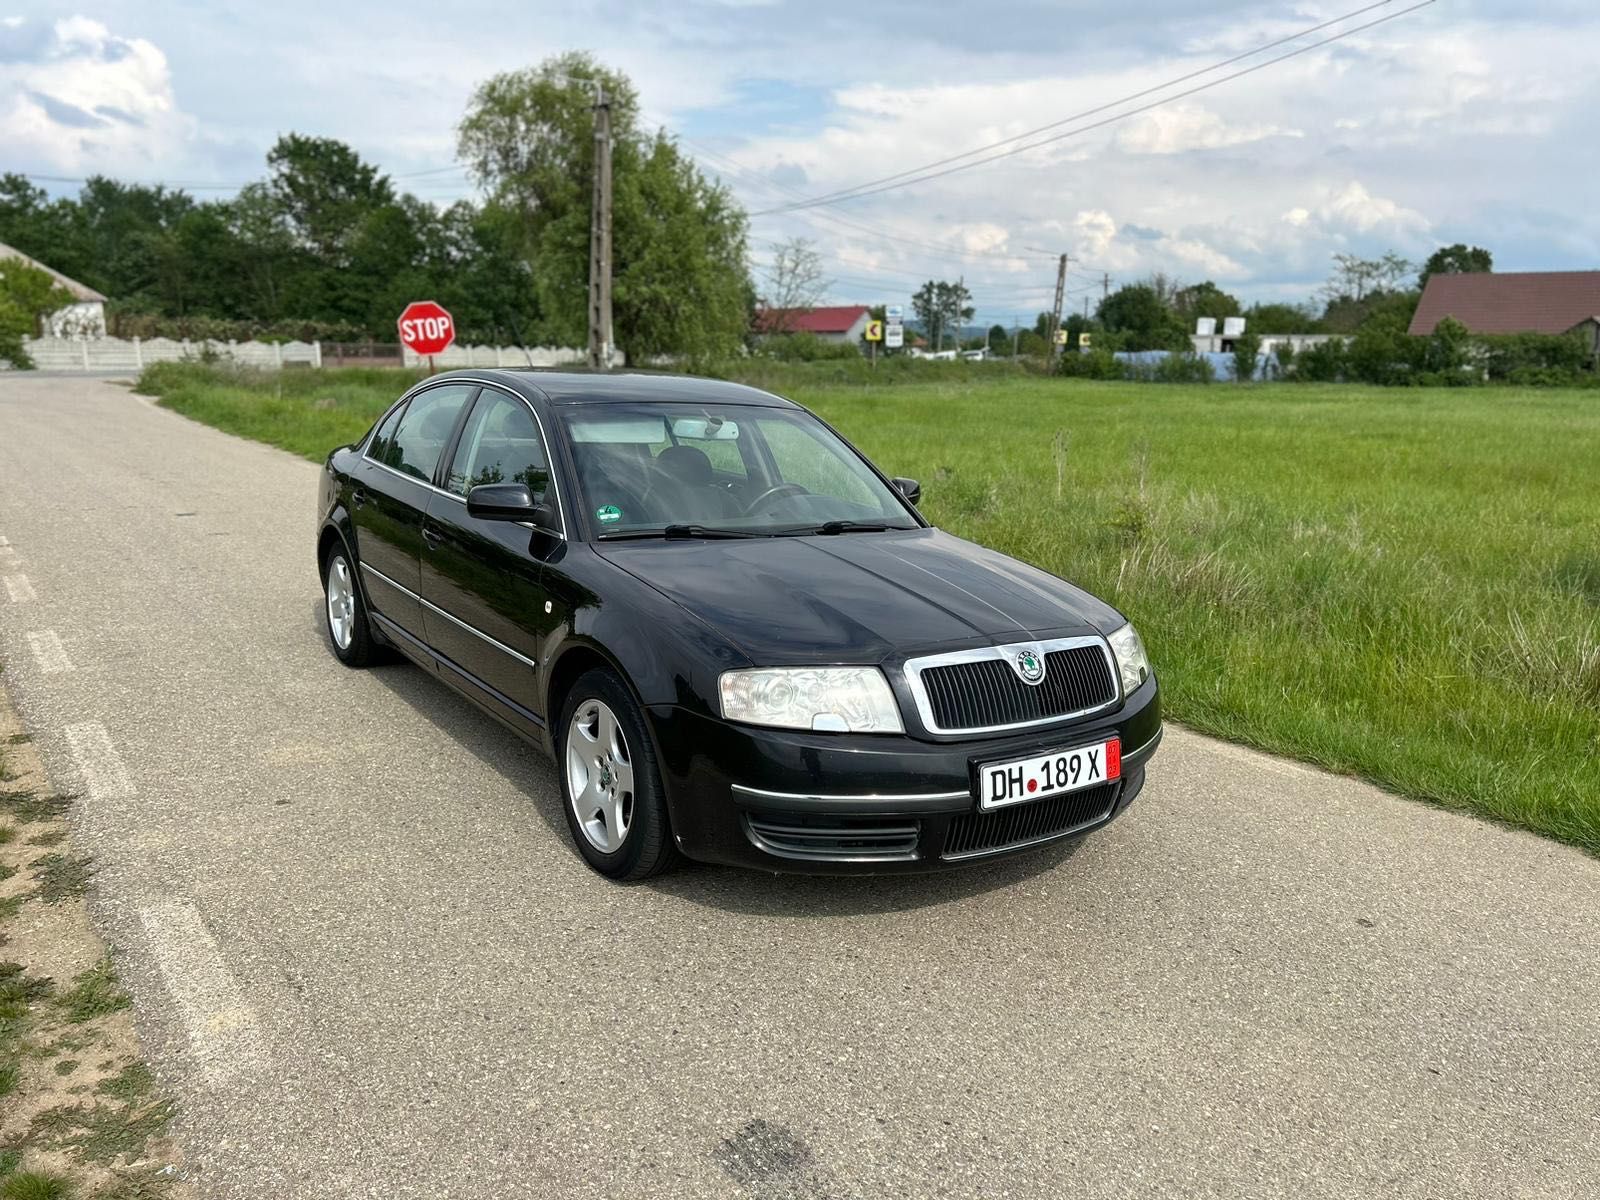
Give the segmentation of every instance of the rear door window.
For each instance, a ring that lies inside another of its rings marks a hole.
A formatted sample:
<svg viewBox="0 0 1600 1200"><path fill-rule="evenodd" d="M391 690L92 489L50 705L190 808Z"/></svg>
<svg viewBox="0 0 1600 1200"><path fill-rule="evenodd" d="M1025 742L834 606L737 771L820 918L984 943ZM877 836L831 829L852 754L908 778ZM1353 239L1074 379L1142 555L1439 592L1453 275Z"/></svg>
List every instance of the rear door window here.
<svg viewBox="0 0 1600 1200"><path fill-rule="evenodd" d="M411 399L392 438L386 443L377 461L397 471L429 484L464 405L477 389L477 385L442 385L420 393Z"/></svg>

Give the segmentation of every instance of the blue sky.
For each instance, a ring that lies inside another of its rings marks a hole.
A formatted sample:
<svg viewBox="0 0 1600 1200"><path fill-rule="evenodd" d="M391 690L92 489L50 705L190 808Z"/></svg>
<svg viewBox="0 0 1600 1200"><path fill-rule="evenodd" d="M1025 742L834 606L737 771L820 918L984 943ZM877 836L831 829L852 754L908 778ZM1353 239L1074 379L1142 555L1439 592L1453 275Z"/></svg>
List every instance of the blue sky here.
<svg viewBox="0 0 1600 1200"><path fill-rule="evenodd" d="M684 0L671 4L312 3L0 1L0 155L6 168L69 178L100 171L131 179L231 186L262 175L264 151L282 131L340 136L429 200L471 194L465 173L452 169L454 129L476 81L567 49L586 48L635 79L645 110L756 212L943 158L1164 82L1354 8L1362 2L1022 3L995 12L934 0L913 5ZM1192 97L991 165L826 209L755 216L750 240L756 275L778 239L810 236L824 255L834 301L902 301L921 279L965 277L986 320L1029 319L1050 300L1055 253L1071 254L1070 306L1157 270L1187 281L1210 278L1250 299L1309 297L1335 252L1425 254L1457 239L1491 247L1501 269L1600 268L1600 141L1593 136L1600 12L1572 0L1439 0L1421 11ZM1336 29L1407 7L1395 0Z"/></svg>

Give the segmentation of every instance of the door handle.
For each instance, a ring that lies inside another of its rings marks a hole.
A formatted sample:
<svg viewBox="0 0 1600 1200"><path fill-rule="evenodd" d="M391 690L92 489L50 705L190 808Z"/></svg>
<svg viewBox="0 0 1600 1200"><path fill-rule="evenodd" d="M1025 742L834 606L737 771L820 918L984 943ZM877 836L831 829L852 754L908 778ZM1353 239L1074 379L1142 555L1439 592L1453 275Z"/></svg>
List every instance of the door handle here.
<svg viewBox="0 0 1600 1200"><path fill-rule="evenodd" d="M425 523L422 527L422 535L424 539L431 546L435 547L444 541L444 534L435 527Z"/></svg>
<svg viewBox="0 0 1600 1200"><path fill-rule="evenodd" d="M365 489L358 486L353 490L352 500L354 507L362 507L366 501L367 495Z"/></svg>

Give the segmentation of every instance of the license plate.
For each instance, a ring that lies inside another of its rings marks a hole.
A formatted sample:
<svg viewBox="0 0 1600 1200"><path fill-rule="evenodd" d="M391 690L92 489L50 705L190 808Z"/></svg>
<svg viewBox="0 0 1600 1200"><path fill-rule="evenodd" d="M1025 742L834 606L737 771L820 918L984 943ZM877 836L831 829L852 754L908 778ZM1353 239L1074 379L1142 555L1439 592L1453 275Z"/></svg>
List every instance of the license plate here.
<svg viewBox="0 0 1600 1200"><path fill-rule="evenodd" d="M1022 759L981 765L979 809L987 810L1107 783L1120 778L1120 739L1112 739L1066 750L1052 751Z"/></svg>

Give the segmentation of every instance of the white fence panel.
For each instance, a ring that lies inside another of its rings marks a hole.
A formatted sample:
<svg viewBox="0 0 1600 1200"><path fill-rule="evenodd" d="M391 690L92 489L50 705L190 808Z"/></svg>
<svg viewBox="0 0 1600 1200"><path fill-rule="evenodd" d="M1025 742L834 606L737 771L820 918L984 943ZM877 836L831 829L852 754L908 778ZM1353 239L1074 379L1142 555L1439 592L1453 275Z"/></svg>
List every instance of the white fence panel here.
<svg viewBox="0 0 1600 1200"><path fill-rule="evenodd" d="M202 358L210 354L247 366L269 369L302 365L320 368L324 364L320 342L192 341L179 339L65 338L25 339L25 347L39 369L54 371L137 371L150 363ZM528 347L453 346L432 360L436 369L479 367L570 367L584 364L587 352L578 348ZM400 364L411 369L425 368L428 361L405 349ZM625 356L618 352L615 358L617 366L625 365Z"/></svg>

